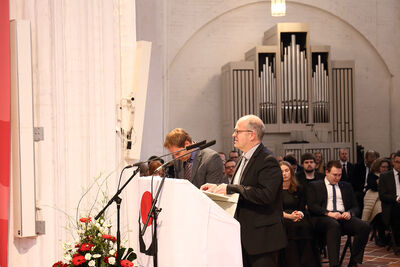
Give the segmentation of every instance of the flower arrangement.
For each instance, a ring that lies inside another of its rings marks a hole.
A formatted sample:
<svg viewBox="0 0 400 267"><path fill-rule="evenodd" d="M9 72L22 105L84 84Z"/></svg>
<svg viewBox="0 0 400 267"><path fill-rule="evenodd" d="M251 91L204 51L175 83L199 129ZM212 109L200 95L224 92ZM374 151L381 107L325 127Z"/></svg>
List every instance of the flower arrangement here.
<svg viewBox="0 0 400 267"><path fill-rule="evenodd" d="M64 256L65 264L63 261L59 261L53 264L53 267L71 267L75 266L86 267L103 267L116 266L117 248L116 239L117 238L109 234L112 226L111 223L106 223L102 217L95 221L92 220L91 217L81 218L77 224L78 228L77 233L79 237L77 242L73 244L69 242L63 244L64 252ZM134 266L133 261L137 257L132 248L128 249L121 247L121 260L120 265L123 267L129 267Z"/></svg>

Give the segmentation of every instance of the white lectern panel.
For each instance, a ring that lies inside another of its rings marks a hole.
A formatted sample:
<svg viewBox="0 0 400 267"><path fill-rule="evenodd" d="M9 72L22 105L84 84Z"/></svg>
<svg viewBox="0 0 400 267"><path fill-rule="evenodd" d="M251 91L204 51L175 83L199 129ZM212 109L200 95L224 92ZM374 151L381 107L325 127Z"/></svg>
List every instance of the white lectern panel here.
<svg viewBox="0 0 400 267"><path fill-rule="evenodd" d="M198 266L221 267L225 266L229 267L242 266L242 260L240 238L240 224L220 207L185 179L166 179L156 207L163 208L157 220L158 242L158 266L191 267ZM132 212L138 216L141 197L145 191L150 191L151 177L142 177L135 181L135 203L132 203ZM153 257L140 253L138 241L135 250L139 256L135 263L141 266L153 266ZM146 246L150 245L151 235L151 227L146 230L145 238ZM158 176L154 181L154 196L161 180ZM138 227L134 227L134 236L138 238Z"/></svg>

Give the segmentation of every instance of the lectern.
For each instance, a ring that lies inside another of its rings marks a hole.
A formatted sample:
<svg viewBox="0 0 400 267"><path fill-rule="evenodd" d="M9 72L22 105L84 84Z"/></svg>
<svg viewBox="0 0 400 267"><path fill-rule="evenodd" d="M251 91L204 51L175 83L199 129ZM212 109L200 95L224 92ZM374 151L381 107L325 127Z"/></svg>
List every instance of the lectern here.
<svg viewBox="0 0 400 267"><path fill-rule="evenodd" d="M158 244L158 266L190 267L215 267L242 267L242 259L240 237L240 224L220 207L187 180L181 179L166 179L156 207L162 208L157 220ZM132 193L137 196L131 204L133 214L136 214L136 222L138 223L141 198L144 192L151 190L151 177L140 177L134 184ZM153 258L139 252L139 240L135 248L138 258L135 262L135 265L148 267L153 266ZM144 239L147 247L151 242L152 225L147 229ZM153 184L153 196L161 181L160 177L155 177ZM139 237L139 226L133 228L133 236Z"/></svg>

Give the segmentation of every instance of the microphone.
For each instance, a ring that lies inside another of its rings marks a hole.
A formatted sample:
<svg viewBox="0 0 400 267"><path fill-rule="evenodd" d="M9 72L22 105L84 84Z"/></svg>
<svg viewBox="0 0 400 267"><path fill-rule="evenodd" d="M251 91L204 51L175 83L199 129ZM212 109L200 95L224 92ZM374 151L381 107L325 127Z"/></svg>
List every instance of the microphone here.
<svg viewBox="0 0 400 267"><path fill-rule="evenodd" d="M161 169L167 167L171 165L177 160L187 155L192 153L193 151L189 151L183 154L178 157L174 158L171 160L163 164L157 168L154 172L154 173L158 173ZM211 142L205 143L205 141L203 142L206 144L201 145L194 149L194 151L195 151L202 150L211 146L215 144L216 144L216 140L212 140Z"/></svg>
<svg viewBox="0 0 400 267"><path fill-rule="evenodd" d="M216 140L213 140L205 144L199 146L199 150L203 150L203 149L207 148L216 144Z"/></svg>
<svg viewBox="0 0 400 267"><path fill-rule="evenodd" d="M195 143L186 147L185 149L188 150L192 150L190 149L196 148L200 146L205 144L206 142L206 140L203 140L203 141Z"/></svg>
<svg viewBox="0 0 400 267"><path fill-rule="evenodd" d="M199 142L198 142L191 145L187 146L186 147L174 152L168 153L164 155L158 157L154 159L152 159L145 161L139 162L126 166L126 168L139 167L141 164L151 162L149 161L160 159L164 157L168 156L172 154L186 150L190 150L206 144L206 140L204 140Z"/></svg>

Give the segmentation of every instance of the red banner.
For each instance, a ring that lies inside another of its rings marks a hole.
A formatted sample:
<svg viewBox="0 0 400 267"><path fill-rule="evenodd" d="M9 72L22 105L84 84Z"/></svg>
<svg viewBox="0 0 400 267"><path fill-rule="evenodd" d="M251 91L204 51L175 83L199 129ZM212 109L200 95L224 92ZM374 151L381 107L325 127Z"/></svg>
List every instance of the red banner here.
<svg viewBox="0 0 400 267"><path fill-rule="evenodd" d="M0 0L0 80L0 267L7 267L7 252L8 230L9 202L10 154L10 52L9 19L9 0Z"/></svg>

